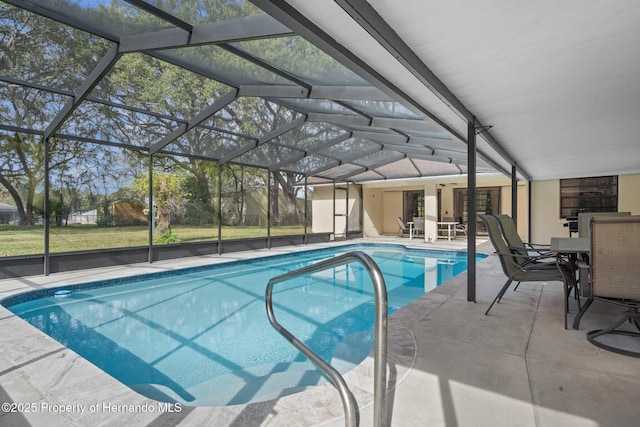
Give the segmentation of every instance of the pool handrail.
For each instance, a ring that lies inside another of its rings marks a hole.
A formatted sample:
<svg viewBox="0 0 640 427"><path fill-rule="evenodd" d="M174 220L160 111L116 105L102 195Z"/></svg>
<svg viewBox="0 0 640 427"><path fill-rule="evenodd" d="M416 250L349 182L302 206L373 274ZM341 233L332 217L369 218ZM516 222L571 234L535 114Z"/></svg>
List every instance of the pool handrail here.
<svg viewBox="0 0 640 427"><path fill-rule="evenodd" d="M387 425L386 378L387 352L387 317L388 305L385 281L379 268L373 259L362 251L354 251L276 276L269 280L266 290L265 299L267 314L271 325L286 339L303 354L330 379L334 387L339 391L345 411L345 427L359 426L359 411L357 402L340 373L311 349L293 335L276 320L273 310L272 295L273 286L277 283L347 264L354 261L358 262L364 266L371 278L374 286L375 296L375 323L374 327L375 341L374 364L374 426L381 427Z"/></svg>

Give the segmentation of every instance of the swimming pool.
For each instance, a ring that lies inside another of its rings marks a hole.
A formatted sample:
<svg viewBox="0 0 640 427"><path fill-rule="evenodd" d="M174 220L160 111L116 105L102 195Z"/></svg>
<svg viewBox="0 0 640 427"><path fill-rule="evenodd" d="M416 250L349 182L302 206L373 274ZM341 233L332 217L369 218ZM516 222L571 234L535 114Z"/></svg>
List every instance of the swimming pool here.
<svg viewBox="0 0 640 427"><path fill-rule="evenodd" d="M398 245L345 245L329 249L313 250L236 262L37 291L8 298L2 303L15 313L133 389L153 399L195 406L215 406L267 400L299 391L324 381L318 370L269 326L264 308L264 290L270 277L349 251L360 250L370 255L378 263L387 285L390 312L394 311L446 280L466 269L466 253L406 249ZM358 364L369 354L373 341L373 290L369 277L357 263L279 285L274 294L274 308L281 323L343 373ZM55 297L54 293L63 289L72 292Z"/></svg>

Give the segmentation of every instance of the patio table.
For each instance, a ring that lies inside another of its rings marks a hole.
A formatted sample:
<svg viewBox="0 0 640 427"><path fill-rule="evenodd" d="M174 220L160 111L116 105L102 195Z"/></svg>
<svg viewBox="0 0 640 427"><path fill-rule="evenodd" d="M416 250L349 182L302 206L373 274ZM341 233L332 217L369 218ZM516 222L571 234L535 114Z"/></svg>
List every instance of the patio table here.
<svg viewBox="0 0 640 427"><path fill-rule="evenodd" d="M441 230L440 226L442 226L446 225L447 227L446 232L447 230L447 237L450 242L453 236L454 239L456 236L456 231L455 226L459 224L459 222L437 222L438 227L438 231L445 231L443 227Z"/></svg>
<svg viewBox="0 0 640 427"><path fill-rule="evenodd" d="M587 259L590 251L590 238L576 238L552 237L550 244L550 251L558 255L569 255L571 262L576 263L578 258ZM581 296L585 297L589 296L590 291L588 286L584 286L582 279L583 274L581 269L578 269L578 279L580 294ZM588 283L588 280L584 282Z"/></svg>
<svg viewBox="0 0 640 427"><path fill-rule="evenodd" d="M552 236L550 243L550 251L558 254L581 255L588 254L590 250L590 238L553 237Z"/></svg>
<svg viewBox="0 0 640 427"><path fill-rule="evenodd" d="M552 237L550 243L550 251L554 253L559 262L559 257L562 255L569 255L569 262L573 264L573 268L578 271L578 276L577 280L580 296L588 296L588 286L583 286L583 280L581 280L583 275L582 270L577 268L577 261L578 257L584 258L587 257L590 250L590 238ZM565 317L565 329L567 328L566 319L566 314ZM588 283L588 279L584 282Z"/></svg>

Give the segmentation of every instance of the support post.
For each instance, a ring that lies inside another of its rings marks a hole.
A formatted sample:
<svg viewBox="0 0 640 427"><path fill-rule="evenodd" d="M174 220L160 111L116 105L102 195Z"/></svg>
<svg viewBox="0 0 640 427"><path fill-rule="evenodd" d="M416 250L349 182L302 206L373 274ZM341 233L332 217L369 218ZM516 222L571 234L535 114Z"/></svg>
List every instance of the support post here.
<svg viewBox="0 0 640 427"><path fill-rule="evenodd" d="M335 241L336 231L336 184L334 180L333 183L333 233L334 239Z"/></svg>
<svg viewBox="0 0 640 427"><path fill-rule="evenodd" d="M148 168L148 186L149 184L148 195L149 204L148 219L149 223L148 230L148 262L151 263L153 262L153 237L155 230L155 212L153 196L153 155L150 151L149 155Z"/></svg>
<svg viewBox="0 0 640 427"><path fill-rule="evenodd" d="M532 182L530 179L527 183L527 191L528 195L527 208L527 222L528 226L527 233L527 239L530 243L532 240L532 218L531 214L532 198Z"/></svg>
<svg viewBox="0 0 640 427"><path fill-rule="evenodd" d="M50 199L50 150L49 145L51 141L47 138L43 138L44 146L44 207L44 264L44 275L47 276L50 274Z"/></svg>
<svg viewBox="0 0 640 427"><path fill-rule="evenodd" d="M345 240L349 239L348 235L349 231L349 184L347 181L346 186L346 190L345 211Z"/></svg>
<svg viewBox="0 0 640 427"><path fill-rule="evenodd" d="M267 193L268 191L267 198L267 249L271 249L271 200L272 196L271 194L272 190L271 181L271 171L267 170ZM274 182L275 186L278 184Z"/></svg>
<svg viewBox="0 0 640 427"><path fill-rule="evenodd" d="M309 176L305 175L304 182L304 219L303 217L304 225L304 244L308 244L308 239L307 235L308 231L307 229L308 215L308 207L307 209L308 201L308 177Z"/></svg>
<svg viewBox="0 0 640 427"><path fill-rule="evenodd" d="M517 164L514 162L512 166L511 178L512 184L512 200L511 215L515 224L517 225L517 215L518 211L517 194Z"/></svg>
<svg viewBox="0 0 640 427"><path fill-rule="evenodd" d="M467 275L467 301L472 302L476 302L476 245L477 223L477 199L476 176L476 133L475 116L468 124L468 156L468 175L467 179L468 197L468 226Z"/></svg>
<svg viewBox="0 0 640 427"><path fill-rule="evenodd" d="M218 216L217 214L218 220L218 255L221 255L222 251L221 233L222 231L222 212L221 208L222 198L221 194L222 190L222 169L223 165L218 162Z"/></svg>

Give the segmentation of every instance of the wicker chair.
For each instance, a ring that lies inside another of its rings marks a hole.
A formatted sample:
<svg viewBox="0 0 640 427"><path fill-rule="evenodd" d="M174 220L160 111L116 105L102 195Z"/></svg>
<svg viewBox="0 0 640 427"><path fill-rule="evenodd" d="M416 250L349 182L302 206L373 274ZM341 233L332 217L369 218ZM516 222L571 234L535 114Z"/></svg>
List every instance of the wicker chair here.
<svg viewBox="0 0 640 427"><path fill-rule="evenodd" d="M507 280L485 313L487 315L495 303L500 301L513 281L520 282L559 281L564 283L564 327L567 328L568 297L570 288L576 286L574 271L564 263L539 262L549 257L545 255L532 255L510 249L500 228L498 219L492 215L478 215L485 225L491 241L498 256L504 273L507 277Z"/></svg>
<svg viewBox="0 0 640 427"><path fill-rule="evenodd" d="M584 278L586 272L589 279L588 299L574 320L573 328L578 329L581 318L596 299L625 307L626 310L620 320L607 328L587 332L587 339L593 344L605 349L630 356L640 357L640 353L634 350L626 349L600 341L605 335L610 334L629 336L633 339L640 339L640 321L640 216L612 217L599 216L592 218L590 224L591 246L589 265L585 266L586 270L581 274ZM617 329L625 323L631 323L631 329L622 330Z"/></svg>

